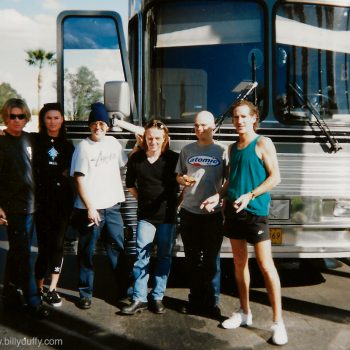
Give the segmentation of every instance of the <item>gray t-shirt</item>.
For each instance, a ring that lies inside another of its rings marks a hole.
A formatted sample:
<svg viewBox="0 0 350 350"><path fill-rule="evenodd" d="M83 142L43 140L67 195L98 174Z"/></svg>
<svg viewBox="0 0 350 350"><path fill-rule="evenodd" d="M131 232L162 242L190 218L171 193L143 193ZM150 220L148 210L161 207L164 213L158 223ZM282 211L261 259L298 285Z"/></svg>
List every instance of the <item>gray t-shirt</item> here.
<svg viewBox="0 0 350 350"><path fill-rule="evenodd" d="M205 209L200 209L201 203L206 199L219 191L223 183L225 177L227 164L227 153L226 149L223 145L216 143L206 146L201 145L197 142L195 142L185 146L180 153L179 159L177 164L176 171L178 174L191 176L195 178L196 182L193 187L185 187L183 200L181 207L195 214L209 214ZM216 212L220 211L220 206L218 206L213 210Z"/></svg>

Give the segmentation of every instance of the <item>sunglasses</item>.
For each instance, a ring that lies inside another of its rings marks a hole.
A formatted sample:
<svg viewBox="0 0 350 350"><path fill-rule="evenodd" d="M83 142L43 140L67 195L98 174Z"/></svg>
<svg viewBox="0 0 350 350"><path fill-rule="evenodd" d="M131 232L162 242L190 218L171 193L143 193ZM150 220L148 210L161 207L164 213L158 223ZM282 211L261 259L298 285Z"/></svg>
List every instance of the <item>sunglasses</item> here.
<svg viewBox="0 0 350 350"><path fill-rule="evenodd" d="M153 120L146 124L145 128L147 129L155 127L160 129L164 129L166 128L165 124L159 121L155 120Z"/></svg>
<svg viewBox="0 0 350 350"><path fill-rule="evenodd" d="M10 114L9 117L9 119L14 120L17 118L20 120L26 119L26 115L24 114Z"/></svg>

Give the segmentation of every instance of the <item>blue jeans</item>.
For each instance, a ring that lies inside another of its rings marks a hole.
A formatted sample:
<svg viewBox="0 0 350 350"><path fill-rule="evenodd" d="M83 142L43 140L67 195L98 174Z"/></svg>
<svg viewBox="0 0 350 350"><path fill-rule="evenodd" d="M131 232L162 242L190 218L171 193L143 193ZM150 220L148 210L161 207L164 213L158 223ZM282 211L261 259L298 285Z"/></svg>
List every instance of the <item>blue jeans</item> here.
<svg viewBox="0 0 350 350"><path fill-rule="evenodd" d="M79 293L81 298L91 298L93 293L94 272L93 267L93 259L96 243L100 237L101 232L104 227L106 235L105 243L104 242L108 258L114 272L116 272L120 253L124 251L124 236L123 221L120 212L120 204L117 204L112 207L98 210L101 219L99 226L95 225L91 227L87 227L87 225L80 225L79 232L78 252L79 266ZM82 210L82 219L85 215L85 221L87 224L87 210Z"/></svg>
<svg viewBox="0 0 350 350"><path fill-rule="evenodd" d="M153 247L153 241L157 246L157 257L155 271L155 284L150 294L151 300L162 300L164 295L168 278L170 272L172 257L172 253L175 237L175 224L152 224L144 220L139 220L138 222L136 236L136 247L137 255L133 269L134 283L133 300L138 300L143 302L147 302L147 291L149 276L150 255Z"/></svg>
<svg viewBox="0 0 350 350"><path fill-rule="evenodd" d="M31 249L33 238L33 215L31 214L26 215L16 214L7 214L8 225L7 230L9 246L9 250L7 255L7 259L5 272L4 291L4 296L10 298L16 289L22 289L25 302L30 306L35 306L41 304L41 301L38 295L37 288L34 276L34 267Z"/></svg>
<svg viewBox="0 0 350 350"><path fill-rule="evenodd" d="M189 300L194 306L201 307L211 307L218 305L220 296L220 280L221 276L220 261L220 251L223 238L222 232L223 218L221 213L205 214L195 214L181 208L180 215L180 225L185 254L185 260L187 264L187 269L190 291Z"/></svg>

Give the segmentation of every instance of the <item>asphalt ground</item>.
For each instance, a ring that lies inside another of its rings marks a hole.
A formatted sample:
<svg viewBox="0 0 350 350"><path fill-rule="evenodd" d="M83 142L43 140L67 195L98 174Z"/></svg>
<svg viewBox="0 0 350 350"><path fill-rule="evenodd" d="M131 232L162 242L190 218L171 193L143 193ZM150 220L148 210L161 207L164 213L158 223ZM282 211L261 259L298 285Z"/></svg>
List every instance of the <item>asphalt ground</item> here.
<svg viewBox="0 0 350 350"><path fill-rule="evenodd" d="M126 299L119 301L116 295L117 286L109 269L106 256L98 255L95 260L96 271L95 293L91 310L82 310L74 306L78 295L76 291L77 277L77 264L75 255L68 255L65 259L59 292L63 299L63 305L59 308L50 307L51 315L47 320L37 321L22 312L4 312L0 306L0 347L5 349L32 349L36 348L79 349L136 349L149 350L164 349L175 350L198 349L202 350L217 349L273 349L278 348L270 343L271 310L260 273L252 258L250 266L252 275L251 296L251 307L253 315L253 325L249 327L241 327L235 330L226 330L220 327L220 320L198 315L185 315L180 313L181 306L185 305L187 300L186 277L186 263L180 258L175 259L164 301L167 308L165 315L156 315L147 310L133 316L123 316L118 313L121 307L130 301ZM350 268L347 264L333 260L323 261L305 260L276 260L281 279L283 300L284 318L289 337L289 343L281 348L285 349L350 350ZM222 262L223 270L221 304L222 320L229 316L239 305L233 275L232 261L225 258ZM6 252L3 245L0 249L0 273L2 275Z"/></svg>

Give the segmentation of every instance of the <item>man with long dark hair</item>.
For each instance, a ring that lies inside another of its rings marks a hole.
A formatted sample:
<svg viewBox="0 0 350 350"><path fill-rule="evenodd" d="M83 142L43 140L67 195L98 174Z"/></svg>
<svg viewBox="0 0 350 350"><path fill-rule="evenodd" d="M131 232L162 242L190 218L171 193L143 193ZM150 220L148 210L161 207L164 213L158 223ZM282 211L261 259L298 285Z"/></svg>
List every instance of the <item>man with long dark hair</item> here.
<svg viewBox="0 0 350 350"><path fill-rule="evenodd" d="M63 252L64 238L68 225L73 205L73 189L69 172L74 147L71 141L67 140L65 126L65 121L62 109L60 103L48 103L43 106L39 113L39 133L35 135L36 145L34 155L34 160L36 180L36 194L37 210L35 215L35 219L38 242L38 256L35 267L35 275L39 291L39 295L47 301L51 305L55 307L61 306L62 302L56 288L61 271L63 262ZM44 293L44 280L46 273L50 273L50 280L48 292Z"/></svg>

